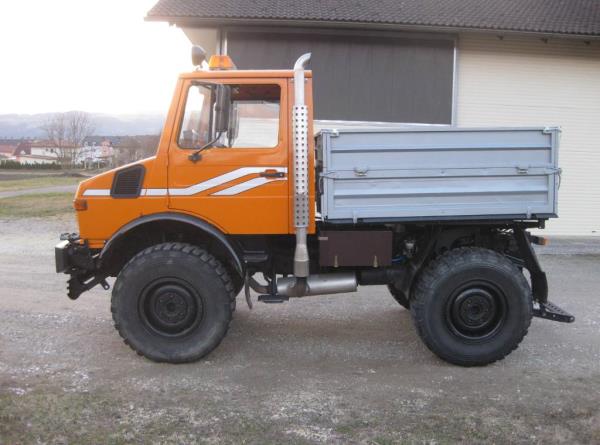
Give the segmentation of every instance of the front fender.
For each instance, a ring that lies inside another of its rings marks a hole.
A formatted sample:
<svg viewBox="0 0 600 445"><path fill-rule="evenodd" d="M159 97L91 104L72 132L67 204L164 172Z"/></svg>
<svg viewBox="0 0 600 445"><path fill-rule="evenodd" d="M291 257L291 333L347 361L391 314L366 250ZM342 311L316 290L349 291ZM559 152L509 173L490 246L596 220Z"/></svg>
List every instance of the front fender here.
<svg viewBox="0 0 600 445"><path fill-rule="evenodd" d="M162 212L143 216L128 223L122 227L107 241L100 254L100 263L110 257L117 245L133 230L145 224L156 222L165 221L178 222L190 225L204 232L219 243L224 248L240 276L244 277L244 268L240 259L240 255L232 243L227 239L226 235L214 226L203 220L186 214L171 212Z"/></svg>

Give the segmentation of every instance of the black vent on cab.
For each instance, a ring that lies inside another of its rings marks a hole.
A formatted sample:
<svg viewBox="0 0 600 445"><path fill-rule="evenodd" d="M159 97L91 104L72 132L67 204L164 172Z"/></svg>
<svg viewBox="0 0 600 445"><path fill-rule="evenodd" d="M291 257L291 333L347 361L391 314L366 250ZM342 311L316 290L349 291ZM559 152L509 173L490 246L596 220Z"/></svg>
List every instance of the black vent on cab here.
<svg viewBox="0 0 600 445"><path fill-rule="evenodd" d="M137 165L120 170L115 173L111 189L111 196L115 198L134 198L140 195L145 169L143 165Z"/></svg>

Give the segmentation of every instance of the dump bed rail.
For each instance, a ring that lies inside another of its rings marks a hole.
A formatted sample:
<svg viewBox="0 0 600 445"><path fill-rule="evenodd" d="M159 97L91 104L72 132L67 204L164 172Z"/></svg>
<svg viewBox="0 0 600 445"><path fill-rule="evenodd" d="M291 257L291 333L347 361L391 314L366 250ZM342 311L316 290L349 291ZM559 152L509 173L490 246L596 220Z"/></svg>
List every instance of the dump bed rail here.
<svg viewBox="0 0 600 445"><path fill-rule="evenodd" d="M328 222L411 221L462 219L545 219L557 216L558 160L558 128L464 128L435 126L398 129L363 129L323 130L317 134L318 155L323 164L318 184L321 192L321 214Z"/></svg>

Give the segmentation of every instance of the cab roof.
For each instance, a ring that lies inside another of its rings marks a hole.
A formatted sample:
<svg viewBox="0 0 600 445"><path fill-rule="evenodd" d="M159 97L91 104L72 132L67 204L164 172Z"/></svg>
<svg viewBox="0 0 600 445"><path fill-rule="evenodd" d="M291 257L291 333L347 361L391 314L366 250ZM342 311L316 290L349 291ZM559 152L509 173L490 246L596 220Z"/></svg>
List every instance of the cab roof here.
<svg viewBox="0 0 600 445"><path fill-rule="evenodd" d="M199 70L180 74L180 78L185 79L201 79L206 78L210 79L219 78L293 78L294 74L294 70L244 70L232 69L230 70ZM304 76L308 78L312 78L312 71L308 70L304 72Z"/></svg>

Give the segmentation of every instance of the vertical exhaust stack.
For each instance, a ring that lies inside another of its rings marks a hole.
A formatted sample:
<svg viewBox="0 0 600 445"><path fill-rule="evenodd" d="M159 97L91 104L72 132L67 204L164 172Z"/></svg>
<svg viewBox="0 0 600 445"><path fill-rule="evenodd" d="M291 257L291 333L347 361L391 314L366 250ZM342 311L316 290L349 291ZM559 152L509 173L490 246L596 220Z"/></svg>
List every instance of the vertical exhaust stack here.
<svg viewBox="0 0 600 445"><path fill-rule="evenodd" d="M309 215L308 152L308 109L305 103L305 85L304 70L311 57L310 52L299 57L294 66L294 92L295 102L293 108L294 161L294 217L296 233L296 244L294 256L294 274L296 278L306 278L309 274L309 257L307 243L307 229L309 222ZM306 287L306 280L298 280L297 285ZM303 284L298 283L303 281Z"/></svg>
<svg viewBox="0 0 600 445"><path fill-rule="evenodd" d="M307 230L309 223L309 186L308 119L308 108L305 104L305 85L304 70L311 57L310 52L298 58L294 66L294 92L295 100L293 108L294 167L294 222L296 233L296 244L294 256L294 278L281 278L277 280L277 294L289 297L298 297L327 294L352 292L357 290L357 281L355 272L315 275L309 276L309 256L307 242Z"/></svg>

